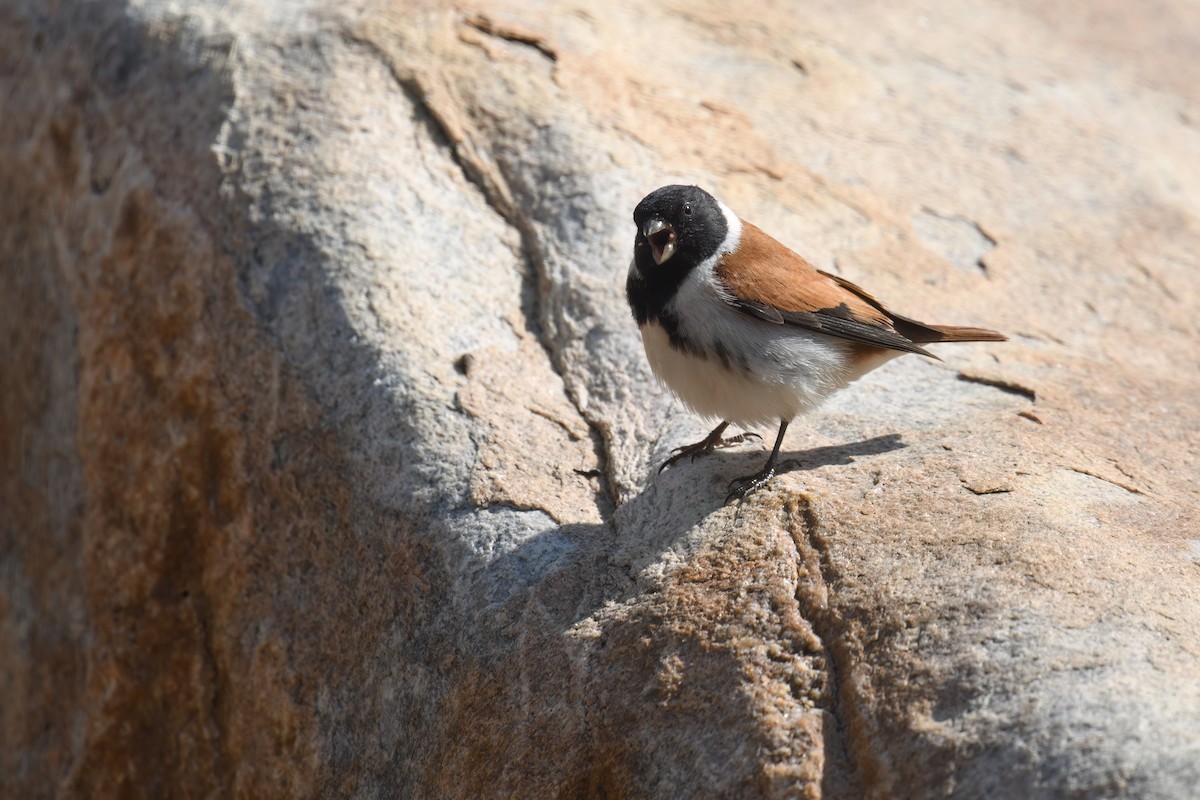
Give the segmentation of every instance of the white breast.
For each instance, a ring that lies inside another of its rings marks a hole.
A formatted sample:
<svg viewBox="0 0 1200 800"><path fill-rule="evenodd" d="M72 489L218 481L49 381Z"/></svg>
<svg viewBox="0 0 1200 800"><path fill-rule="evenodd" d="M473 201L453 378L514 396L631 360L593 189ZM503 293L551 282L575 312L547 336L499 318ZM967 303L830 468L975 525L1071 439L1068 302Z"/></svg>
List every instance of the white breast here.
<svg viewBox="0 0 1200 800"><path fill-rule="evenodd" d="M861 374L850 374L841 344L815 341L816 334L808 335L800 330L784 337L755 334L725 340L731 366L727 368L712 348L705 351L711 354L703 358L673 349L665 331L655 323L641 326L643 342L650 365L656 376L692 410L703 416L726 420L741 426L768 425L791 419L817 406L828 396Z"/></svg>

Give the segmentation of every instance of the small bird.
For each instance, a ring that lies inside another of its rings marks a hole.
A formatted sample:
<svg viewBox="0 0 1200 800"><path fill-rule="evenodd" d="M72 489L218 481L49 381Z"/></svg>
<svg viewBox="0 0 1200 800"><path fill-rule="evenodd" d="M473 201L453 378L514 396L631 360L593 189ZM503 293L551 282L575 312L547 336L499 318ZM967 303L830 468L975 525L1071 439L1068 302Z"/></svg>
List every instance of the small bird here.
<svg viewBox="0 0 1200 800"><path fill-rule="evenodd" d="M727 206L698 186L668 185L649 193L632 213L637 230L625 291L651 367L657 378L697 414L722 421L705 439L677 450L660 468L757 436L753 434L721 438L730 423L745 427L779 423L772 452L761 472L733 480L726 502L740 500L768 483L776 471L780 448L790 421L858 378L904 352L937 358L920 345L943 342L1006 341L1005 335L987 329L927 324L895 314L854 283L821 270L749 222L741 220Z"/></svg>

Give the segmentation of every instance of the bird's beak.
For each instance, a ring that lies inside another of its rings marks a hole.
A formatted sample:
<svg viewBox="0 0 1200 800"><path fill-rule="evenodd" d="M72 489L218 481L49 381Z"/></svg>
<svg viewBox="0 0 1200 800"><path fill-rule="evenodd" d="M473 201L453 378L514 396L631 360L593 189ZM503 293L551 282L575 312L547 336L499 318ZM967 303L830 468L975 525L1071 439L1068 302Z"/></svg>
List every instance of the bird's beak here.
<svg viewBox="0 0 1200 800"><path fill-rule="evenodd" d="M642 234L650 245L655 263L661 265L673 255L676 249L676 234L671 225L659 217L651 217L642 227Z"/></svg>

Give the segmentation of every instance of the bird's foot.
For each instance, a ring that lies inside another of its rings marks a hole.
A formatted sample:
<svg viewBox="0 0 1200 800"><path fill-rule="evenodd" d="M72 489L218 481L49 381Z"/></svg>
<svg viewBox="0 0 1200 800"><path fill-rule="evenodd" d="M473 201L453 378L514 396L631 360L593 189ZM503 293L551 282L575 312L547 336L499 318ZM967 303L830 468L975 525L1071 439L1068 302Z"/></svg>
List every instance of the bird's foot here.
<svg viewBox="0 0 1200 800"><path fill-rule="evenodd" d="M743 443L754 439L761 440L761 436L752 432L745 432L739 435L723 438L711 435L700 441L693 444L673 449L673 455L664 462L659 469L660 473L669 466L672 466L685 458L694 459L699 456L711 453L714 449L728 447Z"/></svg>
<svg viewBox="0 0 1200 800"><path fill-rule="evenodd" d="M798 461L791 460L776 464L768 464L764 469L755 474L734 479L729 485L731 489L725 500L726 505L736 500L740 504L751 494L766 486L777 473L785 468L794 468L799 465Z"/></svg>
<svg viewBox="0 0 1200 800"><path fill-rule="evenodd" d="M732 446L754 440L762 441L761 435L753 432L744 432L734 436L724 438L717 442L714 446L720 448Z"/></svg>

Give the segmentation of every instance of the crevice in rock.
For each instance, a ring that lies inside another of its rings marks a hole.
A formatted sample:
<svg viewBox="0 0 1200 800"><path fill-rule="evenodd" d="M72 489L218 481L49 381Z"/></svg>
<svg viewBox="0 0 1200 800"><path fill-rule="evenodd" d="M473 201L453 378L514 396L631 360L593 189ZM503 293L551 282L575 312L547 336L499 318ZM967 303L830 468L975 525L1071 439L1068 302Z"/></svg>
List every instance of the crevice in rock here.
<svg viewBox="0 0 1200 800"><path fill-rule="evenodd" d="M1001 378L987 376L965 371L959 371L956 377L961 381L989 386L1007 393L1023 397L1032 402L1036 402L1036 391L1015 381Z"/></svg>
<svg viewBox="0 0 1200 800"><path fill-rule="evenodd" d="M484 34L533 48L552 62L557 62L558 54L545 38L533 32L513 26L501 24L482 13L476 13L466 18L464 22L468 26Z"/></svg>
<svg viewBox="0 0 1200 800"><path fill-rule="evenodd" d="M786 525L799 557L796 600L800 616L809 622L823 649L826 678L826 690L819 705L832 716L837 725L837 736L829 738L836 742L854 773L847 778L861 786L863 796L874 796L871 786L881 783L882 767L869 751L869 741L864 733L867 723L861 714L851 683L846 679L852 670L852 654L842 635L845 625L839 614L834 610L831 598L837 573L832 564L827 541L822 532L819 520L808 497L800 495L788 499L785 507ZM817 568L816 575L805 568L815 560ZM834 760L828 752L826 757L827 771Z"/></svg>
<svg viewBox="0 0 1200 800"><path fill-rule="evenodd" d="M980 485L963 480L961 480L962 485L973 494L977 496L984 496L988 495L1010 493L1016 489L1010 484L989 485Z"/></svg>
<svg viewBox="0 0 1200 800"><path fill-rule="evenodd" d="M495 163L484 159L472 140L466 123L461 120L448 91L442 89L433 82L397 64L389 54L372 41L346 34L348 41L363 46L386 67L411 103L425 115L436 138L445 142L447 149L467 180L478 188L488 205L517 232L527 267L523 276L522 311L527 328L545 352L552 370L561 378L567 390L566 370L556 349L548 339L542 326L542 281L546 271L539 238L526 212L515 203L507 177ZM569 389L566 396L587 427L604 483L602 495L613 501L616 483L613 464L606 441L597 423L583 410ZM602 518L610 519L612 507L600 509Z"/></svg>
<svg viewBox="0 0 1200 800"><path fill-rule="evenodd" d="M232 794L234 782L226 747L231 738L220 713L223 680L220 666L214 647L211 614L207 597L201 589L192 600L192 608L201 631L200 653L209 674L211 694L206 712L216 736L215 749L215 757L220 766L218 780L228 794Z"/></svg>
<svg viewBox="0 0 1200 800"><path fill-rule="evenodd" d="M1146 492L1129 483L1121 481L1102 475L1095 471L1084 468L1072 466L1068 466L1067 470L1093 478L1120 488L1132 494L1145 496Z"/></svg>

